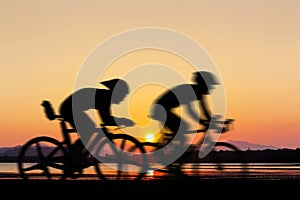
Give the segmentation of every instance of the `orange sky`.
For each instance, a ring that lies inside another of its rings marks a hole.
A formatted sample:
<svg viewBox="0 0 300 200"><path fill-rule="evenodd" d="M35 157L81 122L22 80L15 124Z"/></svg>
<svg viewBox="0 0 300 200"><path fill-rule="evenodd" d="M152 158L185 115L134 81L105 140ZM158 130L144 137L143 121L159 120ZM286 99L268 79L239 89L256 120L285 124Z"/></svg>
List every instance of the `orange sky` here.
<svg viewBox="0 0 300 200"><path fill-rule="evenodd" d="M1 83L0 146L12 146L22 144L30 138L41 135L49 135L57 138L61 137L57 122L47 120L40 105L43 99L49 99L57 110L60 103L73 89L75 81L82 64L95 47L113 35L132 29L147 27L159 27L174 30L186 35L194 40L205 49L217 67L222 79L226 93L226 116L236 119L235 130L227 134L224 138L282 147L295 148L300 146L300 109L298 105L300 101L299 89L300 81L300 36L300 2L296 0L278 1L274 0L252 1L185 1L179 4L172 1L86 1L38 1L30 0L25 2L0 0L0 49ZM160 51L145 50L130 53L114 61L103 78L111 76L121 76L134 67L151 63L166 65L179 71L185 77L189 77L192 67L180 57ZM149 93L146 101L140 101L148 87L144 87L134 92L129 107L133 109L131 115L140 124L146 121L145 114L154 94ZM116 70L121 65L123 71ZM157 87L157 93L162 88Z"/></svg>

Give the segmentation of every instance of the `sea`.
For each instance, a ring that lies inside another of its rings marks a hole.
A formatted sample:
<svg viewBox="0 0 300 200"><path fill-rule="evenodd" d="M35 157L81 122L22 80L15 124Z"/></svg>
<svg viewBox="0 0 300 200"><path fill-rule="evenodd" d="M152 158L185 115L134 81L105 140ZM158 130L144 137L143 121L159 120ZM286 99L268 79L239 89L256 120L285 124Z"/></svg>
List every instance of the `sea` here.
<svg viewBox="0 0 300 200"><path fill-rule="evenodd" d="M220 165L215 164L217 163L187 163L183 165L182 170L186 175L205 178L212 178L221 177L234 178L242 176L249 178L277 179L300 179L300 163L248 163L244 165L233 163L227 163ZM18 177L19 173L18 167L17 163L0 163L0 179L5 179L6 175ZM154 167L146 174L149 179L154 178L168 177L170 174L165 172L159 167L156 168L154 163ZM89 175L96 175L94 167L89 167L84 170L84 174Z"/></svg>

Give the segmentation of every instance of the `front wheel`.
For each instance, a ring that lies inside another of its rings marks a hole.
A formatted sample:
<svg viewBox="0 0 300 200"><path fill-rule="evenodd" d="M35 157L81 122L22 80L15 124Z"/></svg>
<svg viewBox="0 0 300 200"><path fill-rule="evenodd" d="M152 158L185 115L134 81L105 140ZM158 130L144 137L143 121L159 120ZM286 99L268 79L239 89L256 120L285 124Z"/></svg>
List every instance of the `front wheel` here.
<svg viewBox="0 0 300 200"><path fill-rule="evenodd" d="M224 175L224 176L232 174L236 177L237 176L243 176L247 175L248 167L248 163L244 162L243 151L242 151L236 146L230 143L224 142L217 142L214 147L212 151L210 152L208 156L210 156L212 161L213 161L215 168L220 175Z"/></svg>
<svg viewBox="0 0 300 200"><path fill-rule="evenodd" d="M46 136L41 136L32 139L25 143L22 147L18 156L18 160L17 162L19 171L21 178L26 179L45 179L49 180L56 179L62 179L64 176L65 165L67 156L67 152L61 143L57 140L53 138Z"/></svg>
<svg viewBox="0 0 300 200"><path fill-rule="evenodd" d="M135 138L129 135L125 134L111 134L110 138L106 138L100 142L95 153L94 157L98 160L98 164L94 166L99 177L103 180L139 180L146 174L145 172L147 168L147 162L146 157L145 150L139 141Z"/></svg>

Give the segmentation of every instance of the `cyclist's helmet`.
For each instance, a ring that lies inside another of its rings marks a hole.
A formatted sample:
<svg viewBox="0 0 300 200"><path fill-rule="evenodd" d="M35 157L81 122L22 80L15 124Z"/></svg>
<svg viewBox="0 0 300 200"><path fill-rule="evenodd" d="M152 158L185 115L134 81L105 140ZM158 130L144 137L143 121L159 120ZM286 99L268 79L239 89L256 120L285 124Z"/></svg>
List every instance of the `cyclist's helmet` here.
<svg viewBox="0 0 300 200"><path fill-rule="evenodd" d="M125 93L129 93L129 88L128 84L124 80L116 78L117 79L113 79L105 81L99 82L102 84L108 88L108 89L113 90L114 90L116 86L116 89L121 90Z"/></svg>
<svg viewBox="0 0 300 200"><path fill-rule="evenodd" d="M201 85L203 84L210 85L220 85L220 84L217 78L213 73L205 71L198 71L193 73L193 81Z"/></svg>
<svg viewBox="0 0 300 200"><path fill-rule="evenodd" d="M109 80L100 82L102 84L112 91L112 103L116 103L117 104L121 102L129 92L129 85L124 80L120 79L113 79Z"/></svg>
<svg viewBox="0 0 300 200"><path fill-rule="evenodd" d="M205 71L196 71L198 72L194 72L193 75L192 81L194 81L203 91L201 92L209 94L209 91L213 90L215 85L220 85L220 84L217 78L213 73Z"/></svg>

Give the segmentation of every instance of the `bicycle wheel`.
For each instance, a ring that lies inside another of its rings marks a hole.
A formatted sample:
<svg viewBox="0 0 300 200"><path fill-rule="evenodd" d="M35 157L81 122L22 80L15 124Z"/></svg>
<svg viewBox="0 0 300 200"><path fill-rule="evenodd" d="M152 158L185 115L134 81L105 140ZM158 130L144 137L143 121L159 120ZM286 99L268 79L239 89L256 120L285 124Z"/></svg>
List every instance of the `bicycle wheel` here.
<svg viewBox="0 0 300 200"><path fill-rule="evenodd" d="M67 157L67 153L65 149L59 141L53 138L45 136L42 136L31 139L23 145L19 154L17 164L18 164L18 168L21 178L26 179L62 179L64 176L65 162Z"/></svg>
<svg viewBox="0 0 300 200"><path fill-rule="evenodd" d="M248 168L248 164L244 162L243 156L243 152L236 146L232 144L225 142L217 142L214 147L213 149L208 155L213 163L214 163L214 167L217 171L218 173L217 174L221 176L234 176L234 177L247 175Z"/></svg>
<svg viewBox="0 0 300 200"><path fill-rule="evenodd" d="M97 148L96 153L94 156L98 161L98 165L95 165L95 169L99 177L103 180L140 180L145 174L147 167L147 162L144 148L138 140L131 136L126 134L114 134L109 137L111 138L106 138L100 142Z"/></svg>

